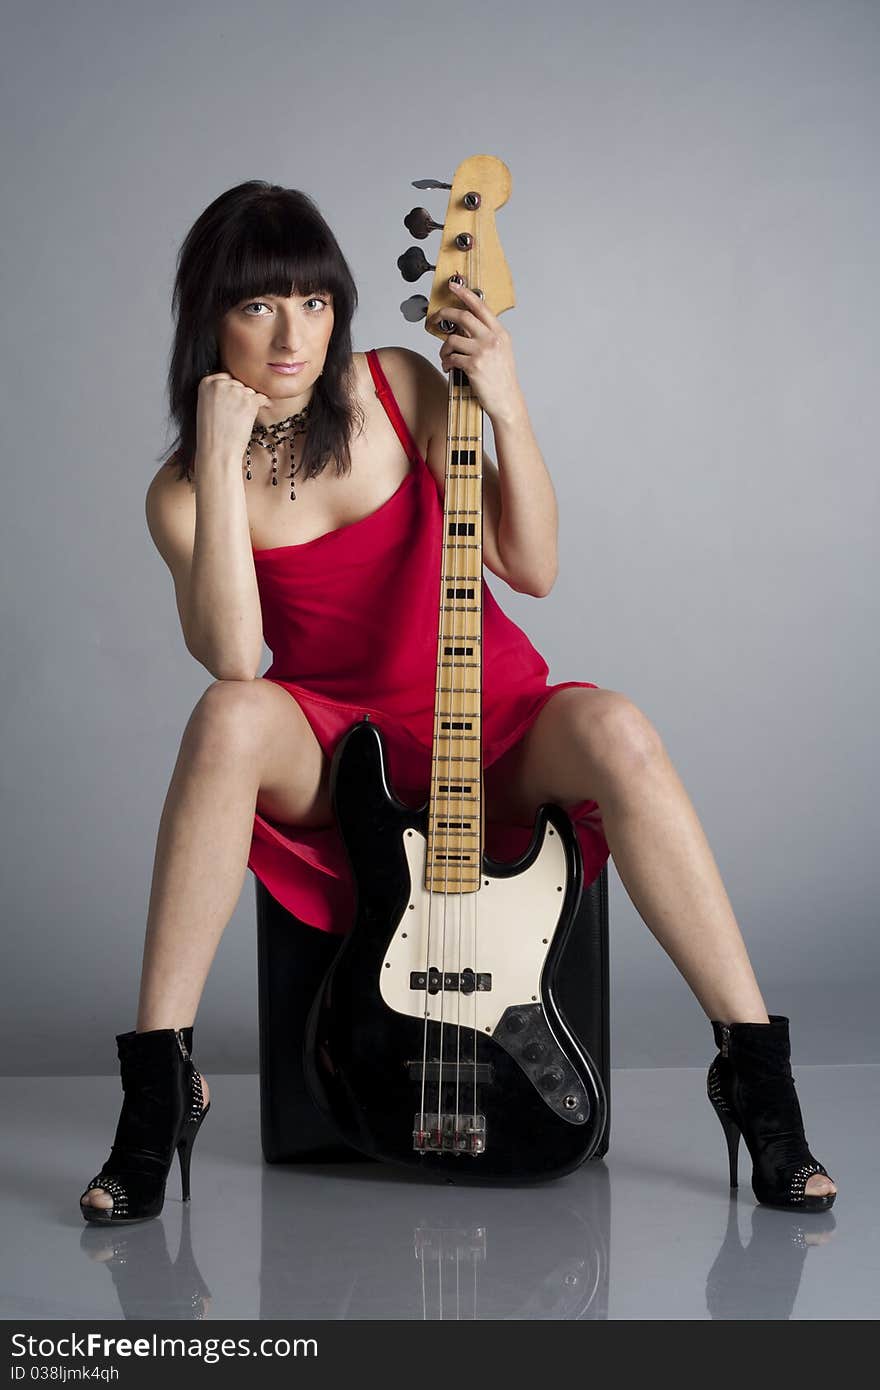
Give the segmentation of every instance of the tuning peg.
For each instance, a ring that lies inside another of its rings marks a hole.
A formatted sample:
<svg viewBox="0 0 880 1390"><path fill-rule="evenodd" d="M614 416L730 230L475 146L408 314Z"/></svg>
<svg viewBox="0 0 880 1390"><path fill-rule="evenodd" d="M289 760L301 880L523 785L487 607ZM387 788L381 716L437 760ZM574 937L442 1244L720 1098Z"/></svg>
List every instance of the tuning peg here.
<svg viewBox="0 0 880 1390"><path fill-rule="evenodd" d="M414 295L401 303L400 308L405 319L409 322L416 322L427 316L428 300L424 295Z"/></svg>
<svg viewBox="0 0 880 1390"><path fill-rule="evenodd" d="M397 264L404 279L410 282L414 282L427 271L435 269L426 259L420 247L411 247L397 259Z"/></svg>
<svg viewBox="0 0 880 1390"><path fill-rule="evenodd" d="M428 210L423 207L418 207L411 210L409 214L403 219L404 225L411 234L418 239L424 239L433 230L442 230L444 225L433 220Z"/></svg>
<svg viewBox="0 0 880 1390"><path fill-rule="evenodd" d="M412 186L421 189L451 189L453 184L428 178L412 181Z"/></svg>

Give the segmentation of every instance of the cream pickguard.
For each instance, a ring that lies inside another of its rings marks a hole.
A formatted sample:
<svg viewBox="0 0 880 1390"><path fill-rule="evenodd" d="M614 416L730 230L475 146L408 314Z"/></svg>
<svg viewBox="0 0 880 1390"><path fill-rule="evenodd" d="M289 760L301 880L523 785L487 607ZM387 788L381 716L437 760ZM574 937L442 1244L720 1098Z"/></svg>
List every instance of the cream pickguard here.
<svg viewBox="0 0 880 1390"><path fill-rule="evenodd" d="M379 980L381 996L390 1009L413 1017L439 1020L443 1007L445 1020L492 1034L507 1008L540 1000L540 981L549 944L555 932L568 881L563 844L549 823L537 856L529 869L509 878L482 876L479 891L462 894L432 894L424 887L427 840L415 830L407 829L402 838L413 889L383 960ZM469 968L491 974L492 988L462 996L461 992L429 994L426 1006L424 990L414 992L410 983L413 972L424 972L427 966L450 973Z"/></svg>

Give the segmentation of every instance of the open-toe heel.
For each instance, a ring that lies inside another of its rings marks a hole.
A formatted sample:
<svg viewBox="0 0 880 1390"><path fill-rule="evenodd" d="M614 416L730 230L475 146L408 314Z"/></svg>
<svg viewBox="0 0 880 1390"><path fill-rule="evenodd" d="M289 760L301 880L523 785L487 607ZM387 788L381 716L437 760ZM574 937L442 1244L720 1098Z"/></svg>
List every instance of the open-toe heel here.
<svg viewBox="0 0 880 1390"><path fill-rule="evenodd" d="M718 1052L707 1072L707 1094L724 1130L728 1151L731 1189L738 1187L737 1162L740 1134L744 1139L753 1163L752 1188L758 1203L798 1211L827 1211L833 1204L837 1193L815 1194L805 1192L807 1180L814 1172L830 1176L809 1150L790 1064L789 1018L770 1014L768 1024L711 1021Z"/></svg>
<svg viewBox="0 0 880 1390"><path fill-rule="evenodd" d="M201 1078L193 1064L191 1054L193 1028L160 1029L116 1035L124 1098L111 1151L100 1172L90 1181L80 1200L80 1210L87 1223L104 1224L140 1221L158 1216L163 1208L168 1175L176 1149L179 1156L183 1201L190 1200L190 1164L193 1142L211 1103L204 1105ZM93 1188L102 1188L113 1200L109 1208L81 1200Z"/></svg>

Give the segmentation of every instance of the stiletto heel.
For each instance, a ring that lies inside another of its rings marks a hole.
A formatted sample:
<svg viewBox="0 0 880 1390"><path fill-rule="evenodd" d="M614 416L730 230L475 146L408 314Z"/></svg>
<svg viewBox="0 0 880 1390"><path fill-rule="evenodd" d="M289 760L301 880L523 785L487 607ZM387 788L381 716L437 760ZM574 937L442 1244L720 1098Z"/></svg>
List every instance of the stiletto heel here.
<svg viewBox="0 0 880 1390"><path fill-rule="evenodd" d="M735 1120L716 1109L717 1114L723 1129L727 1145L729 1164L730 1188L738 1189L738 1154L741 1132Z"/></svg>
<svg viewBox="0 0 880 1390"><path fill-rule="evenodd" d="M197 1120L188 1122L186 1128L177 1145L177 1149L181 1179L182 1202L190 1202L190 1164L193 1144L197 1133L202 1122L209 1111L211 1102L209 1101L202 1111Z"/></svg>
<svg viewBox="0 0 880 1390"><path fill-rule="evenodd" d="M124 1098L111 1153L99 1173L91 1180L80 1199L80 1211L85 1221L100 1224L142 1221L158 1216L163 1208L167 1179L176 1148L179 1157L183 1200L189 1201L191 1146L211 1103L204 1105L201 1078L192 1063L192 1026L180 1029L135 1030L116 1036ZM100 1188L112 1197L112 1208L101 1207L82 1201L89 1189Z"/></svg>
<svg viewBox="0 0 880 1390"><path fill-rule="evenodd" d="M834 1203L836 1193L806 1194L806 1182L814 1172L829 1176L826 1169L810 1152L804 1133L803 1121L790 1064L789 1018L770 1014L768 1024L711 1022L719 1052L710 1065L707 1076L707 1094L724 1130L728 1151L731 1189L738 1187L738 1145L742 1134L753 1163L752 1188L758 1203L790 1210L827 1211Z"/></svg>

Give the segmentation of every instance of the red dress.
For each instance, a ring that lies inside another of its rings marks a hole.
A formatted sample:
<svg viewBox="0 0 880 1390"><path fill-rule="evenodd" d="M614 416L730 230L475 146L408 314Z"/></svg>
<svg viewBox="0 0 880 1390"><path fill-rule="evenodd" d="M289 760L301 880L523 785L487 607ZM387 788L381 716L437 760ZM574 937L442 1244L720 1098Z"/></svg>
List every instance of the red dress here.
<svg viewBox="0 0 880 1390"><path fill-rule="evenodd" d="M412 468L392 496L369 515L303 543L253 551L266 643L274 657L264 677L283 687L297 700L328 760L341 736L367 712L384 735L390 786L400 800L413 807L424 805L429 792L436 676L436 656L443 508L435 479L417 449L373 349L366 354L378 395L408 454ZM256 813L248 866L280 903L301 920L323 930L343 934L354 924L353 882L344 847L335 825L313 829L275 823ZM547 664L523 632L500 608L483 578L482 762L485 770L522 737L552 694L567 687L597 688L592 682L570 681L549 685ZM596 801L586 800L566 809L575 826L583 856L585 886L591 883L610 857ZM494 859L509 862L525 852L533 826L485 820L485 852Z"/></svg>

